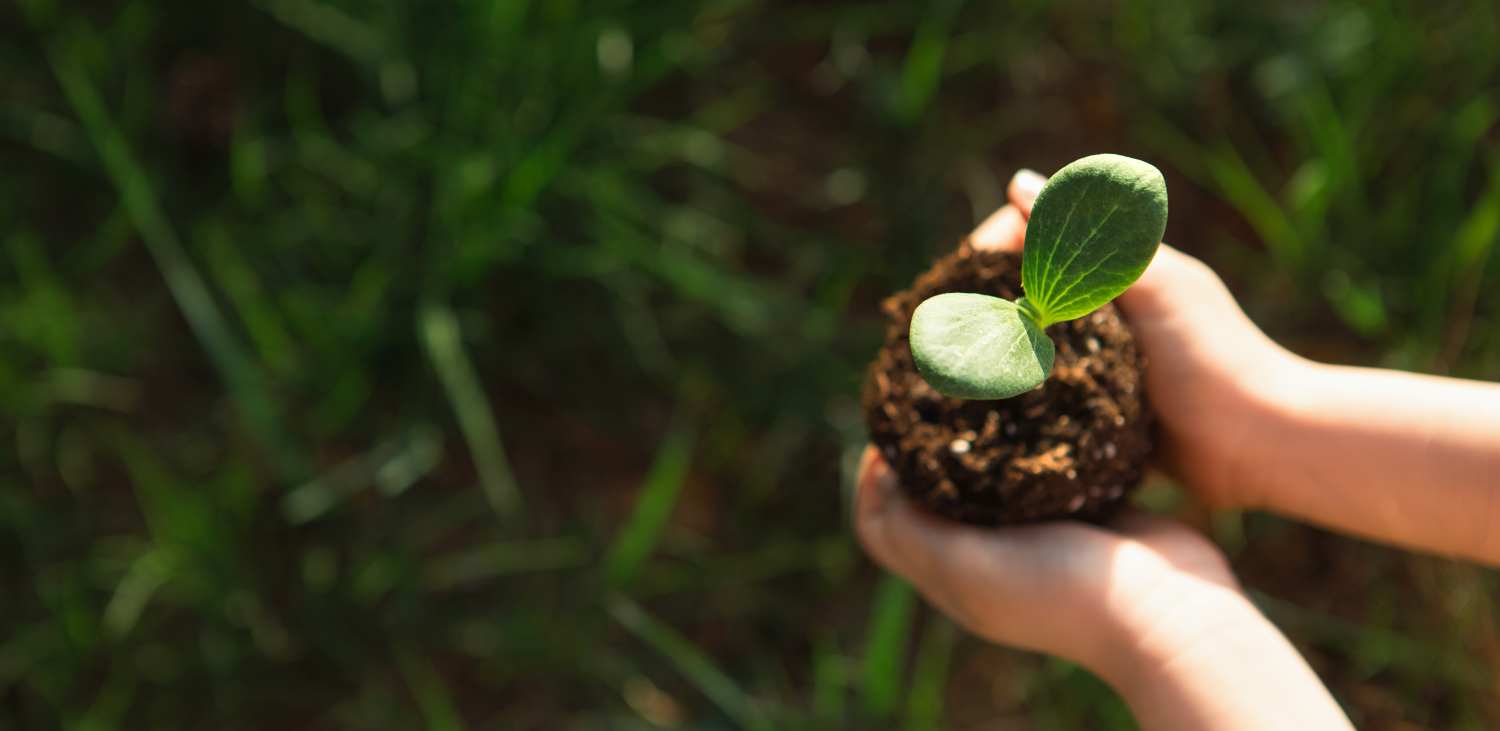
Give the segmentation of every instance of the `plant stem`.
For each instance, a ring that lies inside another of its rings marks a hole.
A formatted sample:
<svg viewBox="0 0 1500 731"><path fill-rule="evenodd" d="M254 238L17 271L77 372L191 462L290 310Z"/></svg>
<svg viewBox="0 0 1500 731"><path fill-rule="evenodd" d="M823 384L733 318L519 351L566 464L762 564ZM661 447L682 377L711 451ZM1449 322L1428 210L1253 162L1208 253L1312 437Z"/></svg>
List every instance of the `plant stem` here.
<svg viewBox="0 0 1500 731"><path fill-rule="evenodd" d="M1033 321L1039 328L1044 329L1047 325L1052 324L1035 306L1032 302L1025 297L1022 297L1016 300L1016 304L1023 314Z"/></svg>

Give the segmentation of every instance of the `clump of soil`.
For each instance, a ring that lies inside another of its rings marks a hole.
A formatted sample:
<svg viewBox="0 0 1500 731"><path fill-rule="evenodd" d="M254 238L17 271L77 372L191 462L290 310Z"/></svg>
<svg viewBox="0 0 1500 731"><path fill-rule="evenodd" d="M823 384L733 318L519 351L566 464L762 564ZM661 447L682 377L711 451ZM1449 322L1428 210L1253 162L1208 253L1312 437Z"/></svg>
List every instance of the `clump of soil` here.
<svg viewBox="0 0 1500 731"><path fill-rule="evenodd" d="M1114 513L1142 478L1150 448L1150 411L1143 392L1144 360L1127 325L1112 303L1076 321L1056 324L1046 329L1057 348L1052 375L1037 389L1009 399L990 401L962 400L946 397L929 387L914 367L908 341L910 318L915 307L930 296L946 292L979 292L1015 300L1020 294L1020 254L974 250L966 241L958 251L939 260L908 289L886 299L882 306L888 322L884 344L869 371L862 397L871 439L897 474L904 489L918 502L936 513L973 524L1002 525L1069 517L1098 523Z"/></svg>

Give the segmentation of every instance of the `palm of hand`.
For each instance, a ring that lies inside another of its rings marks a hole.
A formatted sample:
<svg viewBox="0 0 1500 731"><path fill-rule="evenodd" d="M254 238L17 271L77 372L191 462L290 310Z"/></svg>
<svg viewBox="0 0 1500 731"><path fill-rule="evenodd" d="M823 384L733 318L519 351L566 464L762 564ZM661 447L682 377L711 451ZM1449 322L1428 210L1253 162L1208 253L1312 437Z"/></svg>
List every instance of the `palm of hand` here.
<svg viewBox="0 0 1500 731"><path fill-rule="evenodd" d="M1122 643L1165 657L1175 651L1160 638L1181 636L1181 624L1189 617L1213 616L1200 611L1203 603L1239 596L1235 580L1218 549L1196 532L1172 520L1131 511L1106 528L1069 521L992 530L953 523L921 511L901 494L893 473L873 448L866 450L856 494L856 529L865 547L877 561L911 581L930 601L971 631L993 641L1086 662L1092 658L1138 656L1137 652L1123 652Z"/></svg>

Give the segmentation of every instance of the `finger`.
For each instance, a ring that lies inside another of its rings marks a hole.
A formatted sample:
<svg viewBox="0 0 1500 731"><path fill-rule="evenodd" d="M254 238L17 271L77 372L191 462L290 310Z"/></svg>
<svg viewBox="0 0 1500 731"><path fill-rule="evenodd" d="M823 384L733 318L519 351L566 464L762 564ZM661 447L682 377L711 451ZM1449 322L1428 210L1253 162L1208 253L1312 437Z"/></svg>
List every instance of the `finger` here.
<svg viewBox="0 0 1500 731"><path fill-rule="evenodd" d="M1008 195L1011 202L996 211L977 227L971 236L971 244L977 249L991 249L1001 251L1020 251L1024 242L1025 222L1037 194L1046 180L1033 171L1022 169L1014 175L1008 186Z"/></svg>
<svg viewBox="0 0 1500 731"><path fill-rule="evenodd" d="M1174 282L1181 283L1184 277L1197 277L1197 270L1207 268L1200 261L1184 253L1165 243L1162 243L1144 273L1120 299L1124 301L1132 299L1141 300L1143 304L1149 304L1148 300L1154 299L1157 293L1169 293Z"/></svg>
<svg viewBox="0 0 1500 731"><path fill-rule="evenodd" d="M1223 552L1211 543L1203 533L1178 520L1145 512L1131 507L1109 523L1111 528L1118 531L1127 539L1147 547L1179 570L1230 588L1238 588L1238 582Z"/></svg>
<svg viewBox="0 0 1500 731"><path fill-rule="evenodd" d="M881 538L894 558L892 569L961 620L975 604L989 604L1045 594L1049 577L1041 565L1036 544L1045 539L1045 527L1015 527L998 530L985 530L934 517L922 511L905 498L889 502Z"/></svg>
<svg viewBox="0 0 1500 731"><path fill-rule="evenodd" d="M1021 250L1024 236L1025 220L1014 205L1008 204L998 209L976 228L970 238L971 245L976 249L984 249L1015 252Z"/></svg>
<svg viewBox="0 0 1500 731"><path fill-rule="evenodd" d="M862 544L877 563L911 583L926 600L953 619L976 633L985 634L995 620L985 608L1009 603L1008 597L1019 596L1015 584L1024 582L995 569L991 562L1003 560L1004 547L987 545L972 529L924 514L900 493L890 472L883 464L870 469L871 477L863 481L856 525ZM1018 567L1024 567L1025 561L1015 561Z"/></svg>
<svg viewBox="0 0 1500 731"><path fill-rule="evenodd" d="M854 506L856 532L862 544L873 559L889 570L908 579L921 586L938 567L935 558L938 549L928 543L933 539L929 534L934 528L917 528L916 524L926 517L917 513L900 493L895 473L872 446L863 455Z"/></svg>
<svg viewBox="0 0 1500 731"><path fill-rule="evenodd" d="M1034 203L1046 181L1045 177L1029 169L1021 169L1013 177L1009 184L1007 193L1010 201L1025 218L1029 218Z"/></svg>
<svg viewBox="0 0 1500 731"><path fill-rule="evenodd" d="M891 554L889 542L885 540L885 523L890 502L899 488L894 473L873 445L868 445L862 454L853 500L854 525L857 536L871 557L889 569L897 558Z"/></svg>
<svg viewBox="0 0 1500 731"><path fill-rule="evenodd" d="M883 501L887 493L892 492L897 488L896 476L875 445L868 443L861 456L855 491L854 513L857 518L865 508L883 510Z"/></svg>
<svg viewBox="0 0 1500 731"><path fill-rule="evenodd" d="M852 500L853 526L857 537L869 555L878 563L893 571L900 557L893 552L893 547L886 537L886 521L890 512L890 503L899 498L899 488L896 475L873 445L868 445L862 455Z"/></svg>
<svg viewBox="0 0 1500 731"><path fill-rule="evenodd" d="M860 540L875 560L913 585L925 599L968 630L996 642L1079 660L1098 656L1107 649L1109 637L1103 617L1117 588L1113 576L1127 563L1139 564L1145 548L1137 541L1112 531L1080 523L1064 522L986 529L963 525L932 516L916 507L900 490L889 467L872 454L860 483L857 526Z"/></svg>
<svg viewBox="0 0 1500 731"><path fill-rule="evenodd" d="M856 495L854 499L854 526L858 539L872 559L889 571L908 580L934 605L951 617L963 621L964 611L951 582L937 580L935 574L939 567L931 562L932 550L915 553L910 550L911 540L900 527L892 528L892 522L903 523L916 517L905 511L910 509L900 491L895 473L881 457L874 446L865 449L856 483Z"/></svg>
<svg viewBox="0 0 1500 731"><path fill-rule="evenodd" d="M976 601L1005 603L1009 598L1027 602L1053 592L1055 585L1079 574L1065 564L1083 554L1098 555L1076 541L1093 542L1093 533L1117 541L1105 531L1075 523L983 529L938 518L920 509L901 493L894 474L878 455L871 456L861 477L856 505L856 528L862 544L878 563L909 581L938 606L961 620ZM1067 550L1055 550L1060 545L1071 545Z"/></svg>
<svg viewBox="0 0 1500 731"><path fill-rule="evenodd" d="M1104 625L1097 616L1108 601L1111 568L1134 542L1108 530L1070 521L992 529L967 526L937 518L919 509L897 491L884 502L883 515L874 522L865 541L882 564L911 583L929 602L968 630L996 642L1080 659L1096 654L1103 634L1093 631Z"/></svg>
<svg viewBox="0 0 1500 731"><path fill-rule="evenodd" d="M1203 322L1218 321L1220 329L1249 323L1222 280L1203 262L1163 243L1144 273L1117 301L1133 321L1154 321L1187 316Z"/></svg>

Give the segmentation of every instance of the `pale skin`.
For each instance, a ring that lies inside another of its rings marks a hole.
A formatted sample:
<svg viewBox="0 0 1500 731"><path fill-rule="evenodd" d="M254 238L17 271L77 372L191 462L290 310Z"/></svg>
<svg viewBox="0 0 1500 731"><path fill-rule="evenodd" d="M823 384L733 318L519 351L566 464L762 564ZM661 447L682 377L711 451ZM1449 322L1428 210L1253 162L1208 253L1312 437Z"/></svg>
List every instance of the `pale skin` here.
<svg viewBox="0 0 1500 731"><path fill-rule="evenodd" d="M1214 272L1197 260L1163 245L1143 277L1118 300L1151 363L1146 382L1162 428L1161 464L1212 507L1265 510L1401 547L1500 566L1500 397L1498 384L1312 363L1276 345L1247 318ZM855 498L855 530L871 557L913 584L929 601L976 635L1001 644L1058 656L1085 666L1120 692L1144 729L1351 729L1341 709L1290 643L1248 600L1219 550L1200 534L1174 520L1132 511L1104 528L1071 522L993 529L967 527L926 514L905 499L892 473L874 449L865 450ZM1009 203L984 222L970 238L975 247L1020 251L1032 203L1044 179L1024 170L1010 182Z"/></svg>

